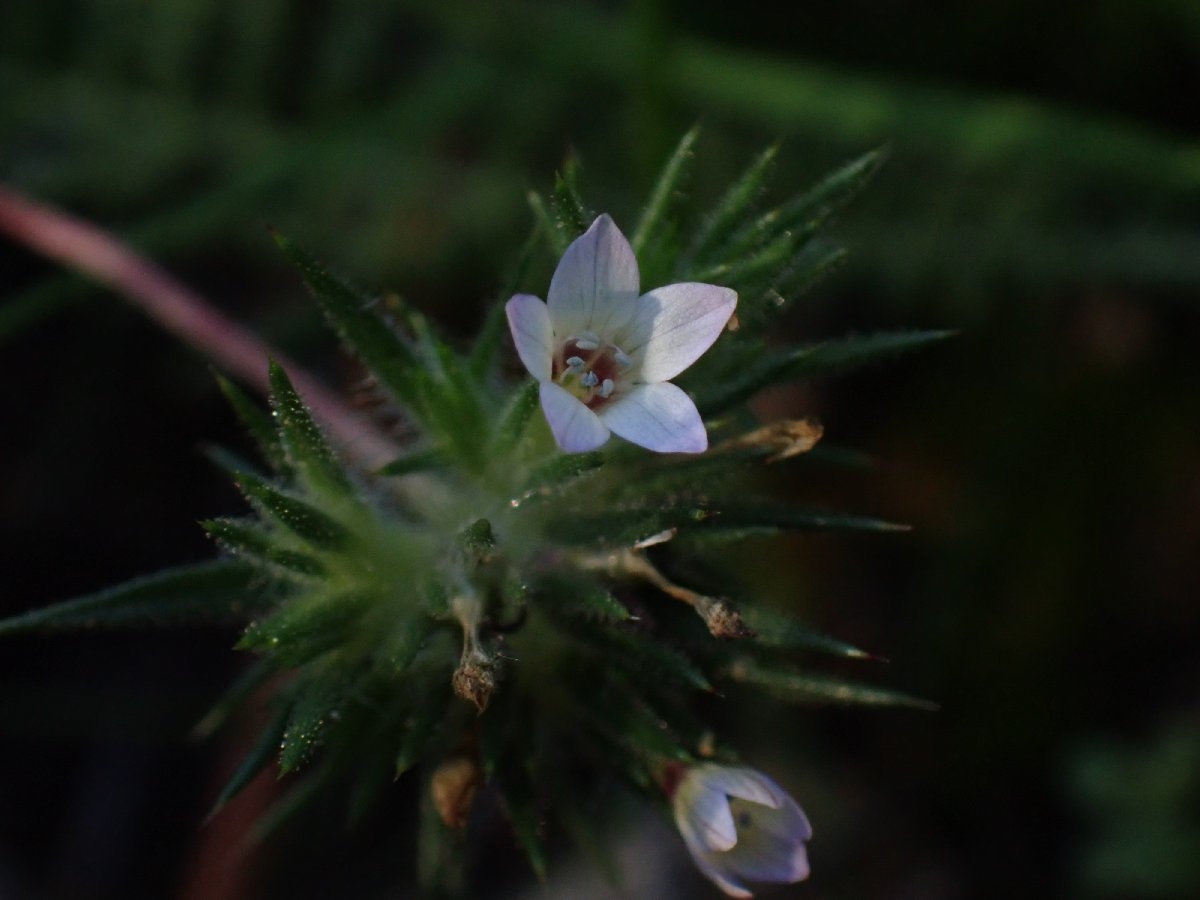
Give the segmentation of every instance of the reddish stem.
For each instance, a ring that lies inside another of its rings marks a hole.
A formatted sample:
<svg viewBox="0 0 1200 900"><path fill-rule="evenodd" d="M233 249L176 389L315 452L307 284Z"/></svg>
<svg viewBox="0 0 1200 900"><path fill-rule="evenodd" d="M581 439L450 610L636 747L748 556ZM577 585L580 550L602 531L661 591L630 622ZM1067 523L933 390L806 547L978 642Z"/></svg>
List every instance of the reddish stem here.
<svg viewBox="0 0 1200 900"><path fill-rule="evenodd" d="M340 398L284 356L208 303L205 299L110 234L85 221L29 199L0 184L0 231L16 242L112 288L136 304L156 322L226 370L265 395L267 391L267 360L273 358L287 369L296 388L322 424L347 455L367 468L378 468L400 453L394 442L342 402Z"/></svg>

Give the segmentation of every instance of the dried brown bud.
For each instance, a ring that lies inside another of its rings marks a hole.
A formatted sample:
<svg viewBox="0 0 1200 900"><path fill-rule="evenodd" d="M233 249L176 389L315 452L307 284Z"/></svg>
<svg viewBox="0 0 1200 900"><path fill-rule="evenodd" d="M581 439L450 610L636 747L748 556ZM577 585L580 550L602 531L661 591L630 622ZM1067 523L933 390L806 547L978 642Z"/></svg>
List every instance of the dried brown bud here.
<svg viewBox="0 0 1200 900"><path fill-rule="evenodd" d="M756 635L745 623L737 609L728 601L720 598L701 597L695 604L696 610L704 620L711 634L718 639L734 639L751 638Z"/></svg>
<svg viewBox="0 0 1200 900"><path fill-rule="evenodd" d="M480 654L473 654L462 661L452 677L452 686L455 693L460 697L473 703L481 714L485 710L496 685L494 670L490 662Z"/></svg>
<svg viewBox="0 0 1200 900"><path fill-rule="evenodd" d="M472 757L458 755L443 761L434 772L431 781L431 791L434 807L445 824L452 828L462 828L466 826L476 794L482 780L482 775L478 762Z"/></svg>
<svg viewBox="0 0 1200 900"><path fill-rule="evenodd" d="M774 463L811 450L822 437L823 428L817 420L812 418L793 420L781 420L724 442L715 449L720 451L743 450L760 450L771 453L766 462Z"/></svg>

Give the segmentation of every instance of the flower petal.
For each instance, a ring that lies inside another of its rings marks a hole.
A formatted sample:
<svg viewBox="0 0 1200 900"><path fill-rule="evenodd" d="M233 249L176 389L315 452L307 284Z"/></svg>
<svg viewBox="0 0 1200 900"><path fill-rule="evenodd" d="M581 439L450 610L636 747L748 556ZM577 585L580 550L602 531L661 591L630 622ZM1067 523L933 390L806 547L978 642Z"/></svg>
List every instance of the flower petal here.
<svg viewBox="0 0 1200 900"><path fill-rule="evenodd" d="M791 799L782 788L766 775L756 770L744 767L736 767L707 764L705 776L710 787L721 791L730 796L739 798L776 809Z"/></svg>
<svg viewBox="0 0 1200 900"><path fill-rule="evenodd" d="M609 430L596 414L589 409L576 397L559 385L551 381L542 381L540 385L540 399L545 416L557 443L564 451L579 453L593 450L605 443L609 436Z"/></svg>
<svg viewBox="0 0 1200 900"><path fill-rule="evenodd" d="M537 297L527 294L517 294L506 303L506 312L514 343L521 361L532 376L540 381L551 379L554 338L552 324L547 306Z"/></svg>
<svg viewBox="0 0 1200 900"><path fill-rule="evenodd" d="M607 427L628 441L657 452L701 453L707 448L707 436L703 422L693 401L684 391L670 383L640 384L623 397L600 409L600 418Z"/></svg>
<svg viewBox="0 0 1200 900"><path fill-rule="evenodd" d="M811 827L799 807L789 797L789 802L779 809L773 809L747 801L734 799L730 805L738 827L738 843L722 857L722 865L727 871L752 881L789 883L805 879L810 874L805 842L811 835Z"/></svg>
<svg viewBox="0 0 1200 900"><path fill-rule="evenodd" d="M606 214L598 217L584 234L568 247L554 272L548 292L547 301L556 336L560 341L587 331L603 335L615 328L624 326L633 316L639 290L639 272L636 258L628 242L610 217Z"/></svg>
<svg viewBox="0 0 1200 900"><path fill-rule="evenodd" d="M754 896L750 891L731 877L731 873L720 865L723 861L723 854L716 853L701 857L693 853L693 860L701 873L715 883L726 895L743 900L748 900Z"/></svg>
<svg viewBox="0 0 1200 900"><path fill-rule="evenodd" d="M631 356L639 367L641 380L652 383L669 380L687 368L713 344L724 328L736 306L737 294L731 289L703 283L678 283L654 289L637 300L636 311L623 350Z"/></svg>
<svg viewBox="0 0 1200 900"><path fill-rule="evenodd" d="M738 837L728 800L723 793L709 789L700 781L694 781L680 786L673 801L673 809L677 826L694 857L698 860L714 851L728 851L737 844Z"/></svg>

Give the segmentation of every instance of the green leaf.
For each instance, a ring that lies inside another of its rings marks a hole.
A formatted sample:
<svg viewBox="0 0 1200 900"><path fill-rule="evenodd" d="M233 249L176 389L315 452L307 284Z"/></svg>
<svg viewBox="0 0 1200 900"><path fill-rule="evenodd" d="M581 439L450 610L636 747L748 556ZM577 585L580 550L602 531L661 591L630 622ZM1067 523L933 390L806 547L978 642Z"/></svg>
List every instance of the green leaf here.
<svg viewBox="0 0 1200 900"><path fill-rule="evenodd" d="M414 397L414 372L419 371L419 365L412 350L396 331L383 320L370 301L319 265L316 261L286 238L276 233L275 240L288 258L299 268L307 284L340 337L371 370L382 384L402 403L412 408Z"/></svg>
<svg viewBox="0 0 1200 900"><path fill-rule="evenodd" d="M529 380L520 385L512 395L496 426L492 452L494 458L502 460L508 457L514 447L516 447L523 435L533 414L538 407L539 395L539 383L533 380Z"/></svg>
<svg viewBox="0 0 1200 900"><path fill-rule="evenodd" d="M721 505L690 531L685 532L683 536L711 537L726 540L755 535L768 535L786 531L844 531L901 532L910 530L910 526L890 522L876 518L773 504L754 505L744 503L737 505Z"/></svg>
<svg viewBox="0 0 1200 900"><path fill-rule="evenodd" d="M444 455L435 449L427 449L407 453L393 460L378 470L377 475L397 477L417 472L445 467L446 461Z"/></svg>
<svg viewBox="0 0 1200 900"><path fill-rule="evenodd" d="M551 199L551 207L554 213L554 227L563 240L563 250L572 241L584 233L590 225L594 217L583 202L578 189L578 180L580 167L578 158L572 155L565 161L562 172L556 174L555 185Z"/></svg>
<svg viewBox="0 0 1200 900"><path fill-rule="evenodd" d="M282 443L292 466L309 485L347 495L351 494L351 485L345 473L304 402L295 390L284 369L273 359L269 365L269 378L272 404Z"/></svg>
<svg viewBox="0 0 1200 900"><path fill-rule="evenodd" d="M221 375L216 373L218 385L258 448L264 459L275 473L286 476L290 475L290 468L280 436L269 416L240 389L232 382Z"/></svg>
<svg viewBox="0 0 1200 900"><path fill-rule="evenodd" d="M812 230L825 222L837 211L846 205L866 187L885 162L888 155L888 147L881 147L864 154L843 165L817 183L813 188L784 206L781 210L778 225L779 229L790 229L803 225Z"/></svg>
<svg viewBox="0 0 1200 900"><path fill-rule="evenodd" d="M212 735L266 683L278 670L268 659L257 659L252 662L197 724L192 728L192 736L199 739L206 738Z"/></svg>
<svg viewBox="0 0 1200 900"><path fill-rule="evenodd" d="M535 191L530 191L527 195L527 201L535 220L539 232L545 236L551 247L556 257L561 257L571 240L565 233L559 230L544 198Z"/></svg>
<svg viewBox="0 0 1200 900"><path fill-rule="evenodd" d="M211 819L235 796L268 766L274 757L280 745L290 710L285 706L262 731L254 745L244 758L228 782L224 785L207 818Z"/></svg>
<svg viewBox="0 0 1200 900"><path fill-rule="evenodd" d="M346 682L344 673L327 671L306 672L305 680L296 683L291 690L292 701L285 729L279 744L279 762L280 774L286 774L309 762L323 743L330 727L337 717L337 706L344 701Z"/></svg>
<svg viewBox="0 0 1200 900"><path fill-rule="evenodd" d="M298 666L343 643L361 621L363 612L370 604L372 598L360 592L353 591L331 596L323 593L315 593L292 599L268 617L251 623L237 644L238 648L264 653L282 667Z"/></svg>
<svg viewBox="0 0 1200 900"><path fill-rule="evenodd" d="M667 213L675 201L687 171L699 133L699 127L695 126L683 136L665 165L652 191L651 196L631 237L630 244L636 256L640 257L647 248L657 246L664 242L667 225Z"/></svg>
<svg viewBox="0 0 1200 900"><path fill-rule="evenodd" d="M868 364L899 353L919 348L954 335L953 331L907 331L852 337L791 350L763 355L743 371L725 379L719 387L698 398L698 405L705 417L714 416L748 399L764 387L780 382L827 374Z"/></svg>
<svg viewBox="0 0 1200 900"><path fill-rule="evenodd" d="M688 657L647 634L620 625L608 628L592 628L588 633L593 646L607 647L612 659L621 660L621 667L628 672L637 672L637 677L648 680L666 679L710 693L714 689L707 678Z"/></svg>
<svg viewBox="0 0 1200 900"><path fill-rule="evenodd" d="M310 555L280 546L276 536L269 530L256 522L222 518L200 522L201 526L225 548L235 554L264 562L294 574L310 577L318 577L325 574L325 568L319 560Z"/></svg>
<svg viewBox="0 0 1200 900"><path fill-rule="evenodd" d="M686 262L681 268L681 278L691 271L694 265L703 265L718 257L717 251L732 235L735 231L746 224L746 219L764 188L767 176L772 168L778 149L778 145L772 145L760 154L722 197L707 216L695 235L685 258Z"/></svg>
<svg viewBox="0 0 1200 900"><path fill-rule="evenodd" d="M579 617L591 621L620 622L632 618L631 614L623 604L599 584L584 576L566 577L551 575L539 581L535 589L535 597L558 613Z"/></svg>
<svg viewBox="0 0 1200 900"><path fill-rule="evenodd" d="M677 506L619 508L599 513L586 513L577 509L547 510L546 531L559 542L584 546L615 547L629 547L643 540L668 530L702 522L711 514L702 504L682 504Z"/></svg>
<svg viewBox="0 0 1200 900"><path fill-rule="evenodd" d="M896 691L847 681L827 676L815 676L787 669L769 669L745 659L732 665L727 675L735 682L760 688L781 699L794 702L825 703L846 705L897 706L933 711L939 709L937 704Z"/></svg>
<svg viewBox="0 0 1200 900"><path fill-rule="evenodd" d="M394 775L397 778L420 761L443 722L445 706L451 699L447 688L445 702L419 702L405 721L395 758Z"/></svg>
<svg viewBox="0 0 1200 900"><path fill-rule="evenodd" d="M850 644L836 639L780 613L758 607L742 607L741 614L743 621L756 634L756 642L764 646L818 652L840 657L860 659L877 659L879 658Z"/></svg>
<svg viewBox="0 0 1200 900"><path fill-rule="evenodd" d="M166 570L87 596L40 608L0 621L0 635L48 629L178 624L182 623L237 620L261 608L273 600L257 567L242 561L220 560Z"/></svg>
<svg viewBox="0 0 1200 900"><path fill-rule="evenodd" d="M516 767L508 767L507 771L496 774L497 789L501 802L512 825L517 838L539 880L544 881L547 873L547 862L542 836L542 815L531 779Z"/></svg>
<svg viewBox="0 0 1200 900"><path fill-rule="evenodd" d="M338 549L344 547L349 538L349 532L336 521L306 501L290 493L277 488L256 476L243 472L236 475L238 485L255 505L299 537L319 549Z"/></svg>
<svg viewBox="0 0 1200 900"><path fill-rule="evenodd" d="M527 495L537 492L545 492L563 485L602 467L607 459L602 450L583 453L558 454L532 472L524 487L524 491Z"/></svg>

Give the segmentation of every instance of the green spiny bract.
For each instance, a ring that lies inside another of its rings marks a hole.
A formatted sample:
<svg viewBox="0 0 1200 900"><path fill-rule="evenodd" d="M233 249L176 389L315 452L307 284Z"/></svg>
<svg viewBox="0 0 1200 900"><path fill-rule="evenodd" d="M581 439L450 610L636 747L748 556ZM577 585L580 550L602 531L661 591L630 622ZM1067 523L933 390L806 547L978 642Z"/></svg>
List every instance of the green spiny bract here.
<svg viewBox="0 0 1200 900"><path fill-rule="evenodd" d="M657 455L615 440L598 451L571 456L560 453L537 409L536 384L509 375L502 313L492 315L466 354L452 349L425 319L397 302L365 297L281 236L277 242L300 271L334 329L403 411L408 437L393 461L368 472L331 447L282 368L272 363L270 416L226 381L221 386L258 445L267 471L221 455L252 509L250 517L204 522L226 557L0 623L0 631L140 620L184 620L202 610L245 623L239 646L263 660L204 724L209 729L257 685L274 684L274 719L219 801L223 803L276 755L282 772L310 765L304 778L343 782L357 814L410 766L467 758L495 790L535 868L542 871L541 810L548 808L564 823L586 821L578 771L606 771L651 793L662 761L697 759L711 740L694 700L706 693L749 685L776 696L827 702L916 703L906 696L803 672L788 657L796 648L855 658L869 655L754 604L753 598L710 596L712 575L686 566L712 544L789 530L887 530L899 527L868 517L799 509L754 494L754 476L763 466L805 451L821 436L814 422L758 424L743 405L760 388L861 364L944 337L942 332L892 333L798 347L770 348L765 337L783 307L841 257L841 248L820 234L821 225L874 173L881 155L866 154L791 201L764 210L758 205L775 152L760 155L707 214L690 221L674 205L696 136L691 133L672 156L632 237L643 271L682 281L713 280L738 291L737 323L681 381L706 419L714 441L703 456ZM570 164L558 179L550 203L531 197L536 226L525 253L560 253L590 221ZM662 574L681 570L688 587Z"/></svg>

